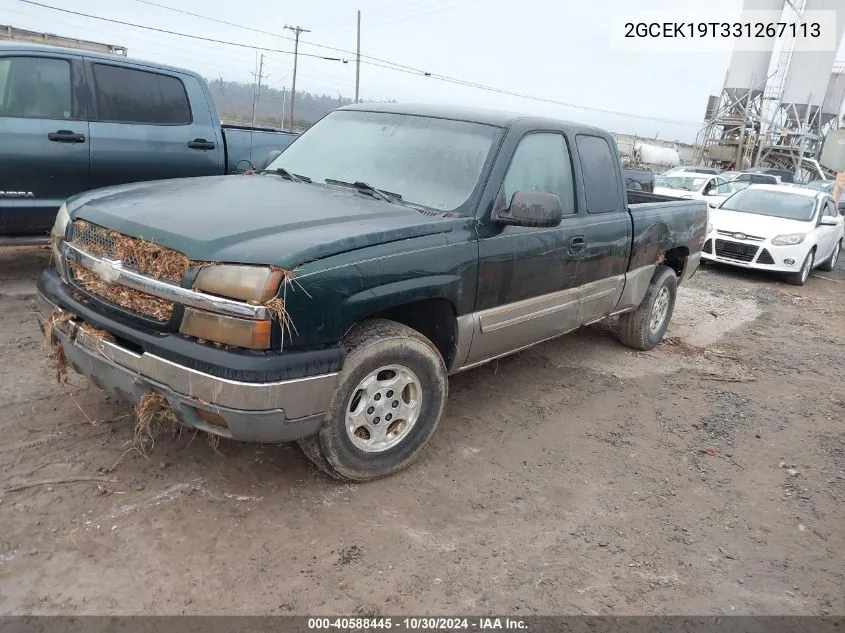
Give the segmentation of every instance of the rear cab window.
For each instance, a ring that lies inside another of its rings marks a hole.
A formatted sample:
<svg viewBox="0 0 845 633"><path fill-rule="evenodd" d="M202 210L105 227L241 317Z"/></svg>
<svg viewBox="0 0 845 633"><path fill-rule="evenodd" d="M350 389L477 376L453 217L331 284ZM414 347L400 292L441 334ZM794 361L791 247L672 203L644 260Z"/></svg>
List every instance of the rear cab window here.
<svg viewBox="0 0 845 633"><path fill-rule="evenodd" d="M188 125L192 123L192 115L186 90L181 80L169 75L108 64L92 63L93 70L98 121L103 122L157 125Z"/></svg>
<svg viewBox="0 0 845 633"><path fill-rule="evenodd" d="M50 57L18 56L11 56L0 59L0 117L51 119L63 120L72 118L72 90L71 65L68 60Z"/></svg>
<svg viewBox="0 0 845 633"><path fill-rule="evenodd" d="M578 134L576 140L585 190L586 208L588 213L603 213L616 211L622 209L621 183L617 171L617 162L614 158L614 153L606 139L598 136Z"/></svg>

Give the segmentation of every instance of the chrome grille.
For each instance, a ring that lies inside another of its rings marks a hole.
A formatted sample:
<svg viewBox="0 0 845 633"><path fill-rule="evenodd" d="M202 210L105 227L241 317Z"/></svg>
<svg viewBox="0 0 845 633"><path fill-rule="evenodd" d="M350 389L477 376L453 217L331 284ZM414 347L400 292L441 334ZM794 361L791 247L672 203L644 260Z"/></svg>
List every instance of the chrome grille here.
<svg viewBox="0 0 845 633"><path fill-rule="evenodd" d="M121 258L118 252L115 235L111 231L84 221L76 220L73 224L71 241L87 252L100 256L121 260L124 265L135 269L138 263L132 255Z"/></svg>
<svg viewBox="0 0 845 633"><path fill-rule="evenodd" d="M749 235L738 231L734 232L735 231L716 230L719 235L730 237L741 240L756 241L764 241L765 238L757 236Z"/></svg>

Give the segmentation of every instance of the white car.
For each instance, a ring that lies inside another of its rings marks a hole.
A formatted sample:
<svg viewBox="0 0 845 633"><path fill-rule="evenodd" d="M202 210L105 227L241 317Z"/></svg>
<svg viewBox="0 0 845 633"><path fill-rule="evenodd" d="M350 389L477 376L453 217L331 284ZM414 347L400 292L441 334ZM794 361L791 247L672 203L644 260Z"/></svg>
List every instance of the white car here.
<svg viewBox="0 0 845 633"><path fill-rule="evenodd" d="M804 188L779 185L752 185L732 195L717 208L711 210L702 256L705 260L749 268L786 273L788 282L803 286L813 269L817 267L830 272L835 267L843 242L845 220L840 216L831 196L825 192Z"/></svg>
<svg viewBox="0 0 845 633"><path fill-rule="evenodd" d="M676 172L667 176L661 176L655 180L654 193L677 198L701 200L706 200L711 207L715 207L739 189L719 176L688 172Z"/></svg>
<svg viewBox="0 0 845 633"><path fill-rule="evenodd" d="M715 175L720 174L718 170L714 168L697 166L677 166L679 167L674 167L658 174L658 178L680 173L699 173L705 175Z"/></svg>

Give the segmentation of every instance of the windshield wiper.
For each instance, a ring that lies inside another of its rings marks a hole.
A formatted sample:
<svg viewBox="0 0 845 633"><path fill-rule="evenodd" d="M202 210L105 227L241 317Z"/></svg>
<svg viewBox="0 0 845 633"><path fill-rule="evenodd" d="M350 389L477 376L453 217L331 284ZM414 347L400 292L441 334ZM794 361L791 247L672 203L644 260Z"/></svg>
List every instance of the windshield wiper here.
<svg viewBox="0 0 845 633"><path fill-rule="evenodd" d="M308 177L295 174L292 173L283 168L278 168L274 169L267 169L259 171L260 174L269 173L277 175L294 182L301 182L310 183L313 181Z"/></svg>
<svg viewBox="0 0 845 633"><path fill-rule="evenodd" d="M402 201L402 195L378 189L367 183L362 181L348 182L328 178L324 180L326 184L343 186L356 188L360 192L389 203L396 203Z"/></svg>

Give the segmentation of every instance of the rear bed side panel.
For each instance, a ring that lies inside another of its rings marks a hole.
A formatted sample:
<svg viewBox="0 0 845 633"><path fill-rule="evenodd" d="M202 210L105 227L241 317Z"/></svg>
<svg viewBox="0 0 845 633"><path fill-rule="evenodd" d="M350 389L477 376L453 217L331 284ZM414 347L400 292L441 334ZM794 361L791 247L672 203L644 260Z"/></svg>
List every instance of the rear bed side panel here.
<svg viewBox="0 0 845 633"><path fill-rule="evenodd" d="M705 234L708 217L707 202L674 200L633 204L629 205L633 222L633 232L632 249L629 270L657 263L663 254L673 249L681 248L689 259L697 263Z"/></svg>

